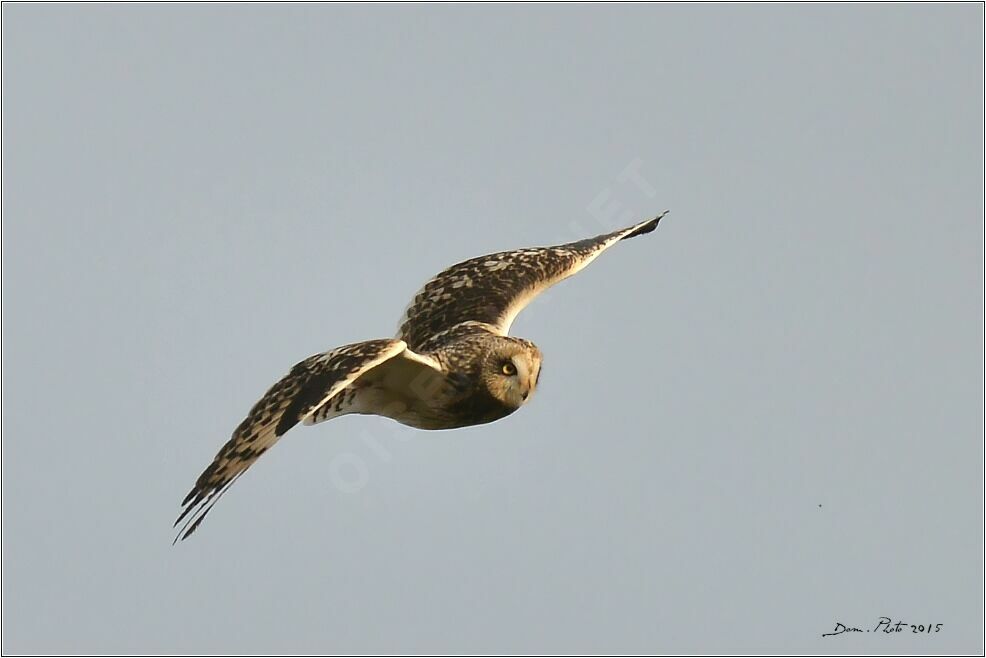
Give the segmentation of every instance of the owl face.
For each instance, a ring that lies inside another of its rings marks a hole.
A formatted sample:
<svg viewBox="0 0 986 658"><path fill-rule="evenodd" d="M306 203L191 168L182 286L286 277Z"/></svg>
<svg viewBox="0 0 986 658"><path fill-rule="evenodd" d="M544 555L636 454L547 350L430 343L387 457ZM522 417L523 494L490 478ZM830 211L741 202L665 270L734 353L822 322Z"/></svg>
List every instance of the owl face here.
<svg viewBox="0 0 986 658"><path fill-rule="evenodd" d="M488 353L484 363L482 378L485 386L491 395L506 406L515 409L523 405L535 390L540 372L542 356L540 350L530 342L515 338L499 337Z"/></svg>

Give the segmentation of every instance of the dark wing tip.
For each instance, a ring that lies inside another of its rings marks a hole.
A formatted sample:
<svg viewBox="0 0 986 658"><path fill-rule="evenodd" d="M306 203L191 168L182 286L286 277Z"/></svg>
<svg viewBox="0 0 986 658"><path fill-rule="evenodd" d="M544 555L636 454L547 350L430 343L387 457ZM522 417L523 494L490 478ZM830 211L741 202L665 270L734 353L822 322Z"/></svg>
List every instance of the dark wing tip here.
<svg viewBox="0 0 986 658"><path fill-rule="evenodd" d="M172 527L177 528L184 520L184 525L179 529L172 545L187 538L196 530L215 503L232 481L232 479L221 487L213 489L208 495L205 491L193 492L197 495L187 503L183 504L184 508Z"/></svg>
<svg viewBox="0 0 986 658"><path fill-rule="evenodd" d="M189 492L183 500L181 504L183 506L187 505L195 498L198 493L199 495L199 490L197 486Z"/></svg>
<svg viewBox="0 0 986 658"><path fill-rule="evenodd" d="M626 239L649 233L656 229L657 226L660 221L670 211L666 210L654 218L642 224L628 234L623 236L621 239Z"/></svg>

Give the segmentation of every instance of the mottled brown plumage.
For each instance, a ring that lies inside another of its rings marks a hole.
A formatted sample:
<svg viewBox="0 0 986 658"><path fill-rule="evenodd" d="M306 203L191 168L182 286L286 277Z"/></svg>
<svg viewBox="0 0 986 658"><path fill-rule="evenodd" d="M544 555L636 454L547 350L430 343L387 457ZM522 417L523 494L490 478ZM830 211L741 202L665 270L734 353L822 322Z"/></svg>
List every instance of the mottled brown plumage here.
<svg viewBox="0 0 986 658"><path fill-rule="evenodd" d="M401 321L397 338L372 340L341 347L301 360L257 402L186 496L176 526L184 522L175 540L188 538L231 484L285 433L298 423L312 424L351 413L381 415L420 429L449 429L491 422L512 413L527 401L538 383L542 354L532 342L506 335L515 316L537 294L582 269L605 249L620 240L651 232L664 214L622 230L558 246L509 251L478 257L456 264L435 276L416 294Z"/></svg>
<svg viewBox="0 0 986 658"><path fill-rule="evenodd" d="M451 266L426 283L415 295L401 320L398 336L407 342L410 348L416 350L431 337L462 322L475 321L490 324L496 333L506 334L513 319L531 298L545 289L578 272L615 241L652 232L666 212L657 217L625 229L558 246L514 250L473 258Z"/></svg>

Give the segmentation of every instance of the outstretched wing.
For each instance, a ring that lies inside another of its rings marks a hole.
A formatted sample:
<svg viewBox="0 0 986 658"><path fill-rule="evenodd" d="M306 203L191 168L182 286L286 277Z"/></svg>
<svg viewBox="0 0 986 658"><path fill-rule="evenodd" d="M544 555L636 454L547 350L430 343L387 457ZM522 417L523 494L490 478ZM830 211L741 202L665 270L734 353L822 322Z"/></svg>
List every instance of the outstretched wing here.
<svg viewBox="0 0 986 658"><path fill-rule="evenodd" d="M378 365L407 352L404 340L382 339L352 344L310 357L298 363L255 404L244 421L235 429L230 440L222 447L210 465L206 468L182 503L184 508L174 525L184 522L175 540L187 538L198 526L215 503L236 479L286 432L338 392Z"/></svg>
<svg viewBox="0 0 986 658"><path fill-rule="evenodd" d="M428 338L462 322L472 321L490 324L499 334L506 335L514 318L533 298L546 289L581 270L607 248L618 241L652 232L666 211L659 216L618 231L562 245L502 252L474 258L451 266L426 283L414 297L401 321L397 337L405 341L411 349L419 349Z"/></svg>

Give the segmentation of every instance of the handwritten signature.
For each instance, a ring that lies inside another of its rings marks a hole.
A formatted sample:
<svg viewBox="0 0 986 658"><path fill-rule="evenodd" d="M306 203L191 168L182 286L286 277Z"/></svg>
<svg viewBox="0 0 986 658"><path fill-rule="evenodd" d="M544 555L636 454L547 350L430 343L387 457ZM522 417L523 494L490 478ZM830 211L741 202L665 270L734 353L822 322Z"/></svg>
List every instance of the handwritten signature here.
<svg viewBox="0 0 986 658"><path fill-rule="evenodd" d="M825 637L849 633L878 632L886 634L893 634L905 632L925 634L931 634L941 632L944 623L928 623L912 624L902 621L894 622L890 617L880 617L875 627L864 629L837 622L833 631L821 635Z"/></svg>

